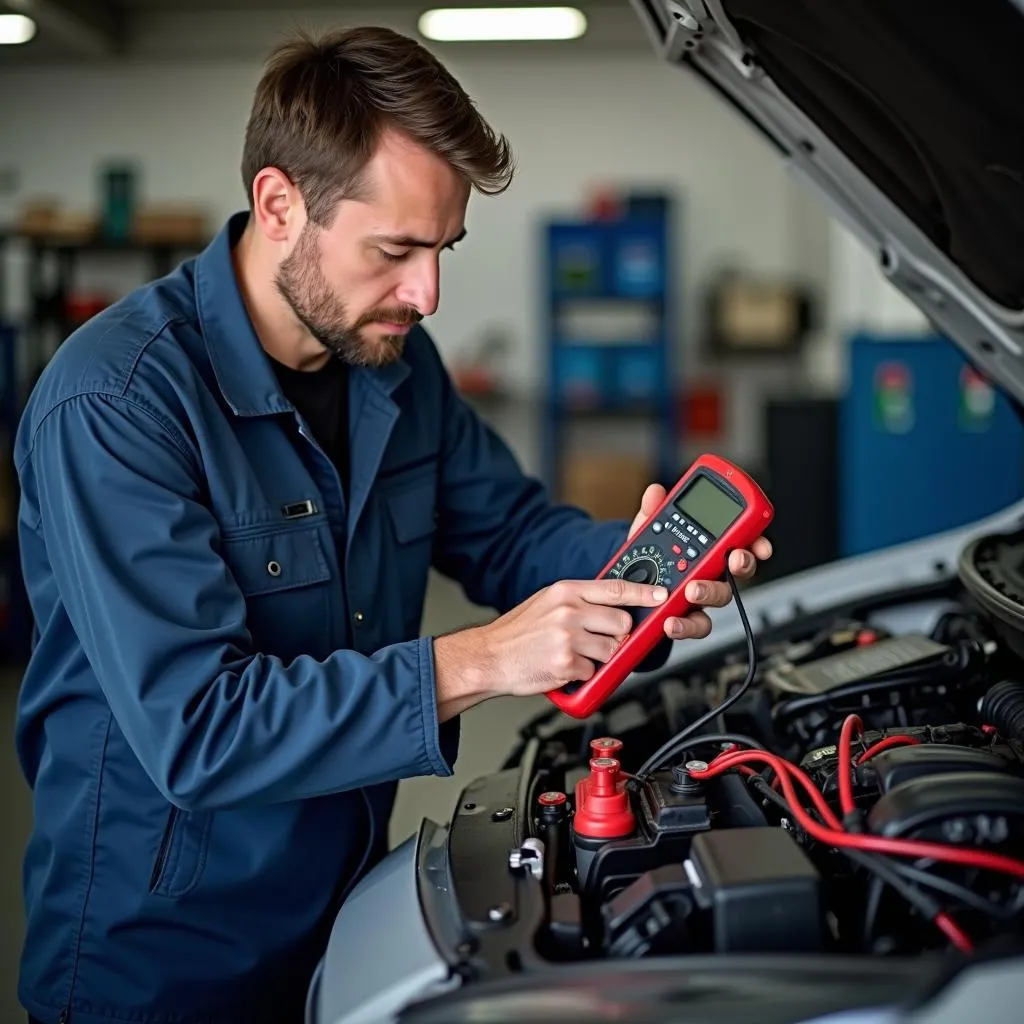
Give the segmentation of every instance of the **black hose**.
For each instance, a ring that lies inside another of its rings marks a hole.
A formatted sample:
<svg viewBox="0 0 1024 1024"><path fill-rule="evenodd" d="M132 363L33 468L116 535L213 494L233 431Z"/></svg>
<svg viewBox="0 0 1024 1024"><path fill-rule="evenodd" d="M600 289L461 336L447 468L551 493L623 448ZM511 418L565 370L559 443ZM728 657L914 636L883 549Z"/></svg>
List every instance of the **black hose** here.
<svg viewBox="0 0 1024 1024"><path fill-rule="evenodd" d="M995 727L1002 736L1024 742L1024 684L1007 680L997 683L988 690L982 702L981 713L982 721Z"/></svg>

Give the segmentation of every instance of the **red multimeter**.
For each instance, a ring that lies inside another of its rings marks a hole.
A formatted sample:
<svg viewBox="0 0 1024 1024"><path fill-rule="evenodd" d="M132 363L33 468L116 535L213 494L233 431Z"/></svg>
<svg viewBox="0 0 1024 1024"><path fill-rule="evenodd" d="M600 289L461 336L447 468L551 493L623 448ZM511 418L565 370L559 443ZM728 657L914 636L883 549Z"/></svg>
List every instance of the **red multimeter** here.
<svg viewBox="0 0 1024 1024"><path fill-rule="evenodd" d="M773 507L758 485L737 466L715 455L704 454L695 461L668 494L666 500L618 552L596 578L614 578L667 587L670 597L659 606L630 609L635 627L607 663L600 665L589 680L572 683L546 694L553 703L572 717L585 718L600 706L664 637L664 620L684 615L692 608L683 591L690 579L715 580L724 579L730 550L749 548L775 516Z"/></svg>

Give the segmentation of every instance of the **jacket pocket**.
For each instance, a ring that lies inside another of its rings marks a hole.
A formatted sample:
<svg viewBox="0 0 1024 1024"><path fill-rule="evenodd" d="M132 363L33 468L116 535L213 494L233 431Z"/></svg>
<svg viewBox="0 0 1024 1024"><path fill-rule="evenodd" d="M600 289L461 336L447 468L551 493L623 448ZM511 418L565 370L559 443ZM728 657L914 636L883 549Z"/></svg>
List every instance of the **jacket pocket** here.
<svg viewBox="0 0 1024 1024"><path fill-rule="evenodd" d="M436 531L436 484L432 478L424 478L403 489L391 491L387 497L387 505L396 538L400 544L409 544L431 538Z"/></svg>
<svg viewBox="0 0 1024 1024"><path fill-rule="evenodd" d="M319 525L298 528L285 525L270 531L226 536L223 541L225 557L243 594L248 598L326 582L330 579L330 572L321 540Z"/></svg>
<svg viewBox="0 0 1024 1024"><path fill-rule="evenodd" d="M193 890L200 880L205 863L213 812L203 811L187 811L171 805L152 870L149 888L150 893L170 898L180 898Z"/></svg>
<svg viewBox="0 0 1024 1024"><path fill-rule="evenodd" d="M224 558L245 600L246 622L254 650L290 660L302 654L323 658L331 651L334 634L331 625L340 608L340 588L328 561L325 535L329 529L325 523L299 526L285 523L268 530L246 531L226 535L221 542Z"/></svg>

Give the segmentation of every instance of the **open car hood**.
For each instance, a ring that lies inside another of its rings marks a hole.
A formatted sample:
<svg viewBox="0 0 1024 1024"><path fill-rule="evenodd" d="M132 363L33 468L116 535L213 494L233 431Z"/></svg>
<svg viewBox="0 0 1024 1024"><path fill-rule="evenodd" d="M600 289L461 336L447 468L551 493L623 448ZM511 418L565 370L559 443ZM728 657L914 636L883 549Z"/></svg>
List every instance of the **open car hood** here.
<svg viewBox="0 0 1024 1024"><path fill-rule="evenodd" d="M662 59L694 69L732 102L773 142L794 172L818 192L836 216L874 251L887 277L995 384L1024 405L1024 0L976 0L958 5L912 0L631 0Z"/></svg>

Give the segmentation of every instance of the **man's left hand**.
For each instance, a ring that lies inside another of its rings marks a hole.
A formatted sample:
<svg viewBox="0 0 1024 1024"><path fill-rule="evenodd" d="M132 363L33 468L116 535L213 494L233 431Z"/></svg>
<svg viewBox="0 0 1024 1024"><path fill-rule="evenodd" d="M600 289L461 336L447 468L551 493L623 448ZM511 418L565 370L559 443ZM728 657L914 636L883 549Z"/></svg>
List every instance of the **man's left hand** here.
<svg viewBox="0 0 1024 1024"><path fill-rule="evenodd" d="M772 556L772 547L767 538L762 536L751 545L751 550L735 550L730 553L729 568L738 582L748 580L755 575L758 560L765 561ZM686 598L692 605L704 607L723 607L729 604L732 598L731 588L727 582L692 580L686 584ZM672 639L697 639L707 637L711 630L711 620L704 611L694 610L682 618L670 617L664 623L666 635ZM653 483L646 490L642 498L640 510L632 523L629 533L629 539L633 538L645 522L666 499L665 487Z"/></svg>

